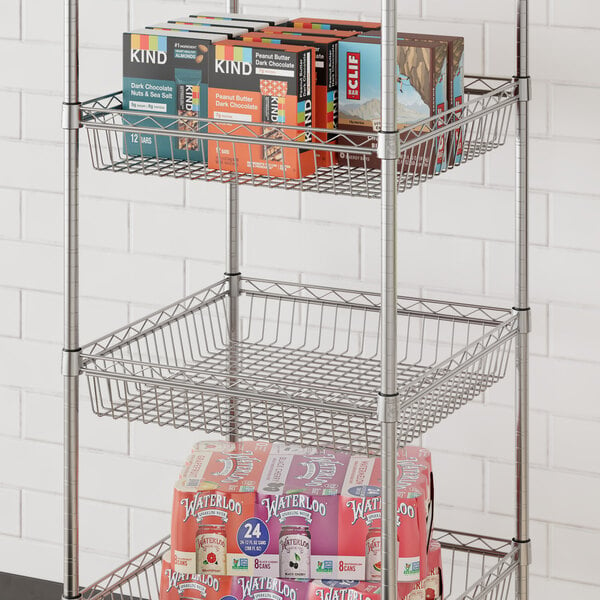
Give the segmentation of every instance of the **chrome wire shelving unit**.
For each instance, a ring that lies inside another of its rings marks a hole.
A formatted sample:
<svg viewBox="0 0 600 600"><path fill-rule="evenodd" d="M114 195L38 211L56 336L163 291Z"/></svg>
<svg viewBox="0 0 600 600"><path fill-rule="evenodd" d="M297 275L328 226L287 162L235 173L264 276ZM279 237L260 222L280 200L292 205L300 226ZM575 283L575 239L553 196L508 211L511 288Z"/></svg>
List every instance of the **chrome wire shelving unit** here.
<svg viewBox="0 0 600 600"><path fill-rule="evenodd" d="M443 600L508 600L513 590L515 572L517 564L517 548L511 541L498 538L481 536L443 530L433 530L434 538L441 542L444 574ZM142 599L159 600L160 596L162 557L170 551L170 538L166 537L161 540L86 588L82 593L82 600L137 600ZM186 595L181 595L182 600L186 599Z"/></svg>
<svg viewBox="0 0 600 600"><path fill-rule="evenodd" d="M465 104L398 132L396 122L396 1L382 0L382 100L379 130L370 134L269 124L268 134L262 124L163 116L123 110L121 93L112 93L81 104L79 96L79 0L65 0L65 94L63 108L65 139L65 332L63 359L65 413L64 598L158 600L161 556L169 549L168 537L82 591L79 586L78 421L80 376L87 377L94 412L101 416L219 433L233 440L249 437L380 454L382 467L382 600L397 600L396 452L505 376L512 350L516 358L516 529L512 541L436 529L444 550L444 598L455 600L528 600L529 529L528 516L528 344L530 314L528 296L528 0L517 0L516 75L511 78L467 77ZM93 167L108 173L140 174L222 183L228 188L225 279L81 348L79 337L79 152L81 129L87 134ZM516 116L516 268L515 305L510 309L405 297L397 295L397 194L421 184L505 144L511 116ZM240 273L240 184L381 199L381 293L248 278ZM191 148L263 147L267 174L236 164L209 166L180 153ZM295 177L278 175L268 160L277 154L298 159L301 152L309 156ZM171 148L170 158L146 153L141 136ZM239 12L237 0L228 0L228 11ZM442 147L448 160L439 164ZM376 156L382 167L370 168Z"/></svg>

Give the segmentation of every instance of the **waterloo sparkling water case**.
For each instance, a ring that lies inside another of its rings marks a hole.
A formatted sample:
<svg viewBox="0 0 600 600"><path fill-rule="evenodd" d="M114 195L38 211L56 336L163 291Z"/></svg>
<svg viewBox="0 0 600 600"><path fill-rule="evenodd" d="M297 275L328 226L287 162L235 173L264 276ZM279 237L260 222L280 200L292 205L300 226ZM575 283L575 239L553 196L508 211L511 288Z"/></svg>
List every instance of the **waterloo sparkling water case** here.
<svg viewBox="0 0 600 600"><path fill-rule="evenodd" d="M253 561L247 561L250 574L298 578L337 577L337 531L340 493L350 455L337 452L274 444L262 474L258 490L255 516L260 525L265 527L268 533L265 551ZM238 553L228 555L229 572L236 570L235 563L248 554L242 539Z"/></svg>
<svg viewBox="0 0 600 600"><path fill-rule="evenodd" d="M381 460L377 457L372 458L353 456L348 467L341 494L338 531L338 544L339 560L343 561L346 578L377 579L381 571ZM398 579L401 583L418 581L425 572L426 565L428 534L426 499L428 479L422 468L412 461L398 460L397 489L398 500L397 513L397 531L399 546L398 569Z"/></svg>
<svg viewBox="0 0 600 600"><path fill-rule="evenodd" d="M207 540L214 548L210 562L212 571L216 574L226 575L227 569L226 558L228 550L227 545L235 539L243 522L254 517L255 495L270 449L270 444L261 442L242 442L238 443L220 442L207 442L196 445L188 459L174 490L172 517L172 555L173 571L190 574L199 572L204 568L196 562L200 554L198 546L208 535ZM222 553L217 550L218 546L223 546ZM220 532L215 530L215 526L222 527Z"/></svg>
<svg viewBox="0 0 600 600"><path fill-rule="evenodd" d="M403 139L402 130L447 110L447 43L442 41L412 40L398 40L396 58L397 68L397 126ZM377 133L381 127L381 57L380 40L375 37L358 36L341 40L339 44L339 125L341 129L373 133L372 147L377 148ZM407 152L399 161L399 169L403 172L430 174L439 173L446 165L446 152L443 135L415 151ZM380 168L381 160L375 155L364 156L349 154L346 158L350 166ZM444 124L442 120L429 125L429 130Z"/></svg>
<svg viewBox="0 0 600 600"><path fill-rule="evenodd" d="M315 68L315 50L304 46L278 45L232 40L216 43L211 47L210 62L209 117L225 121L237 121L247 124L242 133L239 124L222 123L209 126L210 133L236 132L241 135L283 140L282 129L268 124L311 127L313 123ZM292 148L284 146L222 141L209 141L209 167L221 170L297 179L314 173L317 165L316 154L313 150ZM295 141L312 142L311 133L292 129L285 130Z"/></svg>
<svg viewBox="0 0 600 600"><path fill-rule="evenodd" d="M147 128L168 125L175 131L198 131L198 125L182 119L171 126L172 119L161 120L159 116L206 117L208 113L207 107L209 66L208 55L211 43L225 39L223 35L217 34L142 29L124 33L123 42L123 109L156 114L158 125L147 119L129 119L128 125L142 125ZM138 155L204 162L207 155L207 145L196 138L145 134L133 132L124 134L124 148L127 155Z"/></svg>

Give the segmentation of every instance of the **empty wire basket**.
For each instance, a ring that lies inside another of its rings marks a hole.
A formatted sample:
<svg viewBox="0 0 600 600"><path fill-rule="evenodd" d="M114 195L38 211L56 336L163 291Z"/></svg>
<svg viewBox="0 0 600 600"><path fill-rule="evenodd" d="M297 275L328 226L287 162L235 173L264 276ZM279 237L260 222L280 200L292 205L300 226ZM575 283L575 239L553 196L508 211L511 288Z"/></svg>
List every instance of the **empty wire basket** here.
<svg viewBox="0 0 600 600"><path fill-rule="evenodd" d="M379 344L380 328L379 294L245 278L241 280L238 326L232 329L227 280L220 282L86 346L83 350L83 371L87 375L93 407L98 415L266 440L322 446L357 452L379 452L380 424L377 418L377 399L380 374ZM508 309L398 297L398 443L406 445L505 375L512 340L517 330L516 317Z"/></svg>

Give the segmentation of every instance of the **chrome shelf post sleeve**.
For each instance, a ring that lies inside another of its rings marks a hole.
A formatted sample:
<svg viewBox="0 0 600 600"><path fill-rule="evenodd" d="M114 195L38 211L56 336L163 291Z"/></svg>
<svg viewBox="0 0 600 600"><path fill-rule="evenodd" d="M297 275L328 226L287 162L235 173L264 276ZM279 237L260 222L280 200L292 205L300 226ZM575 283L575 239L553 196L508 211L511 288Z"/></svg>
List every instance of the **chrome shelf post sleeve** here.
<svg viewBox="0 0 600 600"><path fill-rule="evenodd" d="M397 576L398 548L396 518L397 504L396 481L397 432L397 419L396 412L398 399L397 376L397 313L396 309L397 285L396 263L397 259L397 214L396 210L397 196L397 154L388 150L395 145L386 144L386 138L397 135L396 76L396 59L397 13L395 0L382 0L381 71L381 132L378 143L387 147L378 149L381 160L381 327L381 383L379 401L380 406L379 415L381 423L382 509L382 600L397 600Z"/></svg>
<svg viewBox="0 0 600 600"><path fill-rule="evenodd" d="M229 333L230 347L228 355L230 380L230 386L235 387L237 383L236 375L238 370L239 360L238 346L240 330L239 299L241 278L240 267L241 224L239 209L239 186L234 183L229 183L227 189L227 219L226 223L227 231L226 237L227 241L226 274L229 280L229 295L230 329ZM229 441L237 441L237 417L236 400L233 396L229 401L230 405L230 428ZM239 0L226 0L226 10L230 13L239 13Z"/></svg>
<svg viewBox="0 0 600 600"><path fill-rule="evenodd" d="M530 85L528 62L528 0L519 0L517 17L516 78L519 83L519 100L516 107L516 246L516 272L515 309L519 316L519 329L516 340L516 535L515 540L519 545L519 563L516 586L517 600L529 600L529 576L528 567L530 560L529 511L529 344L530 317L528 269L529 265L528 246L528 174L529 170L528 151L529 132L528 128Z"/></svg>
<svg viewBox="0 0 600 600"><path fill-rule="evenodd" d="M64 61L65 66L63 116L64 142L64 335L63 362L64 388L64 588L63 593L65 599L79 598L78 487L79 435L78 427L80 346L79 341L79 181L79 70L78 58L79 46L78 0L65 0Z"/></svg>

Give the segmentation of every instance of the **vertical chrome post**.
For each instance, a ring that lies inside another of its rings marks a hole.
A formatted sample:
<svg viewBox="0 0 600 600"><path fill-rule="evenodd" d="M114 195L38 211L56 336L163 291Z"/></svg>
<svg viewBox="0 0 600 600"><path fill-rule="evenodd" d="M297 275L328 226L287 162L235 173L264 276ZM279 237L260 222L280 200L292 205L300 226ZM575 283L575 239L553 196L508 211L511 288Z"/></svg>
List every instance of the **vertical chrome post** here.
<svg viewBox="0 0 600 600"><path fill-rule="evenodd" d="M397 510L396 475L397 439L397 314L396 310L397 296L397 278L396 267L397 233L396 222L398 138L397 134L396 77L396 44L397 29L395 0L382 0L381 75L381 131L379 135L378 155L381 159L382 179L381 204L381 360L381 382L379 402L379 415L381 423L382 505L382 600L395 600L397 596L397 581L398 547L396 518Z"/></svg>
<svg viewBox="0 0 600 600"><path fill-rule="evenodd" d="M520 547L516 594L519 600L528 600L528 567L530 560L529 516L529 448L528 444L529 416L529 349L530 313L528 287L528 169L529 109L530 83L528 65L528 0L519 0L517 18L516 78L519 84L519 99L516 112L516 269L515 310L519 316L519 329L516 342L516 540Z"/></svg>
<svg viewBox="0 0 600 600"><path fill-rule="evenodd" d="M64 338L63 361L64 390L64 598L80 598L79 588L78 501L78 470L79 452L78 425L80 352L79 341L79 239L78 224L79 131L80 107L79 103L78 26L78 0L65 0L64 60L65 64L63 116L64 142L64 217L65 221L64 244Z"/></svg>
<svg viewBox="0 0 600 600"><path fill-rule="evenodd" d="M239 349L238 345L240 330L239 302L241 273L240 272L240 240L241 228L239 206L239 186L235 184L229 184L227 192L227 242L226 275L229 281L230 333L229 331L230 349L228 357L229 363L228 369L229 373L230 386L235 386L237 382L237 374L239 366ZM231 397L230 402L230 410L229 441L237 441L237 414L235 397ZM239 0L226 0L226 8L229 13L239 13Z"/></svg>

